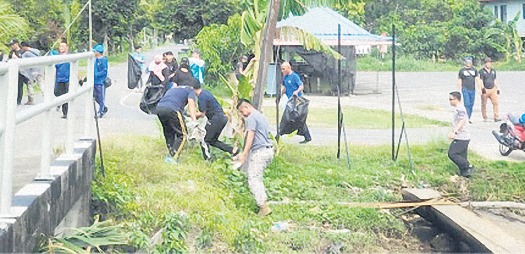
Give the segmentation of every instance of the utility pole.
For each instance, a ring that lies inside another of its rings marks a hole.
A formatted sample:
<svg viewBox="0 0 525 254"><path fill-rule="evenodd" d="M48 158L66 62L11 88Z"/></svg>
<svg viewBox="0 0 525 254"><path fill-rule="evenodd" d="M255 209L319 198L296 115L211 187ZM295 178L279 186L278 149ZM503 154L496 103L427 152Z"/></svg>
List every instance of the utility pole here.
<svg viewBox="0 0 525 254"><path fill-rule="evenodd" d="M280 4L281 0L271 0L270 4L270 8L267 17L265 25L263 31L261 43L261 53L259 61L259 67L257 75L257 80L254 92L253 104L259 111L262 107L262 106L267 78L268 67L273 50L273 41L275 36L276 30L276 26L279 12Z"/></svg>
<svg viewBox="0 0 525 254"><path fill-rule="evenodd" d="M89 44L89 50L92 50L93 48L93 35L92 18L92 0L89 0L89 8L88 6L89 12L89 18L88 16L89 22L89 41L88 46Z"/></svg>

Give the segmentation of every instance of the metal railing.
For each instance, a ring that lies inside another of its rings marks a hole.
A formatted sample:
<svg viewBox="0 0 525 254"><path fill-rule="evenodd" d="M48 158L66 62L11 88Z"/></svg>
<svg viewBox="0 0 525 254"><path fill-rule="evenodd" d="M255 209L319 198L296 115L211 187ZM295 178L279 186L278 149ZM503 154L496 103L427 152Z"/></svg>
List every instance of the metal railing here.
<svg viewBox="0 0 525 254"><path fill-rule="evenodd" d="M79 125L77 111L84 107L84 127L83 134L86 138L91 132L91 121L94 115L93 110L93 78L88 78L83 86L79 86L79 61L87 59L87 77L94 77L94 54L90 52L83 53L22 59L14 59L6 63L0 63L0 195L0 217L11 217L12 188L13 178L14 145L17 126L26 121L40 115L44 116L41 128L42 134L42 145L39 179L52 179L50 172L51 158L53 151L51 146L52 136L52 122L56 120L51 113L53 109L67 102L69 103L65 152L69 154L74 152L75 131ZM43 91L44 98L43 102L22 110L17 111L18 80L20 68L35 67L44 67L44 84L39 84ZM55 64L69 62L70 66L69 92L59 97L54 96L55 79L56 75Z"/></svg>

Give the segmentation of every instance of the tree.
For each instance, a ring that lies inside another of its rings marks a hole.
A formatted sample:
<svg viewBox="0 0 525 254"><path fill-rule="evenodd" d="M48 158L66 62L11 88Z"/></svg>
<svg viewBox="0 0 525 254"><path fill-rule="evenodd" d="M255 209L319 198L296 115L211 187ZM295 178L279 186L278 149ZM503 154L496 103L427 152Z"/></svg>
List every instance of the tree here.
<svg viewBox="0 0 525 254"><path fill-rule="evenodd" d="M28 22L18 15L16 15L10 4L2 0L0 0L0 41L6 42L16 36L20 37L24 36L25 33L28 29ZM8 50L3 42L0 46L0 50Z"/></svg>

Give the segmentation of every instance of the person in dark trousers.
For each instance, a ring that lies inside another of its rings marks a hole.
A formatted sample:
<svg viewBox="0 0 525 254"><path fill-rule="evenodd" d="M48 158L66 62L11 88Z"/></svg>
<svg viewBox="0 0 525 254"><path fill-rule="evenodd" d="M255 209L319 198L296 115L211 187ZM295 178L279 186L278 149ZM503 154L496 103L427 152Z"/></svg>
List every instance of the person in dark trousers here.
<svg viewBox="0 0 525 254"><path fill-rule="evenodd" d="M267 121L263 115L257 110L253 106L250 102L244 99L240 99L237 105L237 109L242 114L245 119L245 128L246 132L245 139L244 148L242 152L239 156L239 161L242 165L242 171L247 174L249 188L259 208L258 215L261 216L268 216L272 211L267 202L267 196L263 180L264 172L266 168L271 162L274 156L274 151L269 136L269 126Z"/></svg>
<svg viewBox="0 0 525 254"><path fill-rule="evenodd" d="M61 63L55 65L56 73L56 77L54 91L55 96L60 96L68 93L69 88L70 70L70 62L65 62ZM59 45L59 54L64 55L68 54L68 45L66 41L62 41ZM66 120L68 113L68 102L61 105L63 115L62 118Z"/></svg>
<svg viewBox="0 0 525 254"><path fill-rule="evenodd" d="M198 98L198 104L199 112L196 113L196 117L199 118L206 116L208 120L208 122L205 128L206 132L204 140L208 149L202 148L203 157L207 160L211 159L210 152L210 146L212 146L229 153L234 156L238 154L239 149L233 147L218 140L221 133L228 121L228 120L221 106L211 92L203 89L198 81L196 79L193 87Z"/></svg>
<svg viewBox="0 0 525 254"><path fill-rule="evenodd" d="M165 62L164 62L167 66L169 70L169 74L168 89L172 87L174 83L174 79L175 73L179 68L178 62L171 51L170 51L163 53L164 59L165 57Z"/></svg>
<svg viewBox="0 0 525 254"><path fill-rule="evenodd" d="M188 106L190 116L193 121L196 121L195 110L195 101L196 97L194 89L192 87L184 86L177 86L168 90L164 96L158 103L156 107L156 113L162 125L165 139L169 154L169 155L164 158L167 163L176 163L176 160L179 158L180 154L188 135L186 126L183 117L183 112L185 107Z"/></svg>
<svg viewBox="0 0 525 254"><path fill-rule="evenodd" d="M449 148L448 152L448 156L458 167L460 171L459 175L465 177L469 177L474 172L475 168L469 162L467 158L468 151L468 147L470 140L470 136L468 115L466 109L461 101L461 94L457 91L449 93L449 99L450 105L455 108L454 113L453 120L452 124L454 129L448 136L452 141Z"/></svg>
<svg viewBox="0 0 525 254"><path fill-rule="evenodd" d="M283 82L281 86L281 94L285 94L290 101L294 95L299 97L303 95L302 91L303 91L304 87L303 83L300 77L297 73L293 71L289 62L284 62L281 66L283 77ZM303 144L311 141L312 139L308 128L306 122L305 123L303 129L303 135L305 139L299 143Z"/></svg>
<svg viewBox="0 0 525 254"><path fill-rule="evenodd" d="M491 66L492 60L487 56L484 60L485 64L484 68L479 70L479 76L481 84L481 88L482 92L481 97L481 109L483 118L486 123L488 120L488 118L486 106L489 99L493 105L493 118L496 123L502 120L499 117L499 104L498 99L500 91L499 90L499 86L496 77L496 72Z"/></svg>
<svg viewBox="0 0 525 254"><path fill-rule="evenodd" d="M472 123L471 117L472 115L473 107L475 99L476 89L476 82L478 75L477 70L473 67L471 58L465 58L465 63L463 68L461 68L458 74L458 89L462 92L464 105L467 111L469 123Z"/></svg>
<svg viewBox="0 0 525 254"><path fill-rule="evenodd" d="M106 89L105 85L105 81L108 76L108 59L103 55L104 51L104 47L99 44L94 47L93 50L95 54L94 80L94 92L93 97L94 95L95 100L99 106L98 117L101 118L108 112L108 108L105 104Z"/></svg>
<svg viewBox="0 0 525 254"><path fill-rule="evenodd" d="M16 39L12 39L7 45L11 47L11 51L9 53L8 58L9 60L14 59L18 59L22 58L23 51L20 46L19 41ZM17 105L21 105L21 104L23 97L23 88L24 84L28 84L29 80L23 75L19 72L18 77L18 88L17 101Z"/></svg>

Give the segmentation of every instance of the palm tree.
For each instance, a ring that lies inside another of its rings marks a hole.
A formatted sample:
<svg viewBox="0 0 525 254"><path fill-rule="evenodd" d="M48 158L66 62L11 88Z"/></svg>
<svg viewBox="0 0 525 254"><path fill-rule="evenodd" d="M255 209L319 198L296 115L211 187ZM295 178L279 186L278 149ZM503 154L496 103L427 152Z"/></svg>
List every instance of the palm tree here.
<svg viewBox="0 0 525 254"><path fill-rule="evenodd" d="M10 40L12 36L17 35L23 34L28 28L28 24L26 20L19 16L14 13L12 7L8 3L3 0L0 0L0 41L5 42ZM5 49L5 43L0 43L0 49Z"/></svg>

